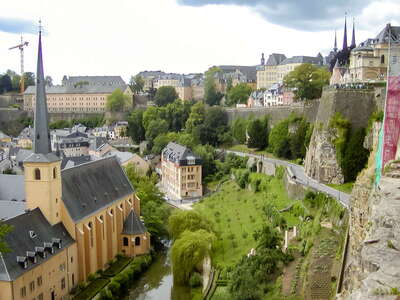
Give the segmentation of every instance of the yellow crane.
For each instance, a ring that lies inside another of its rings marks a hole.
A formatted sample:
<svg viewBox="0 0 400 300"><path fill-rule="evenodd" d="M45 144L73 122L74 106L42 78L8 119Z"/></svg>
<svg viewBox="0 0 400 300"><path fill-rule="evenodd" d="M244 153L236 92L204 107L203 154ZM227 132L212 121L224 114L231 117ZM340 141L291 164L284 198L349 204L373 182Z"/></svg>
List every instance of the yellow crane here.
<svg viewBox="0 0 400 300"><path fill-rule="evenodd" d="M25 89L24 84L24 48L28 46L29 42L25 41L23 41L23 37L21 35L21 40L20 44L9 48L9 50L15 49L19 49L20 50L21 68L21 78L20 82L21 94L23 94Z"/></svg>

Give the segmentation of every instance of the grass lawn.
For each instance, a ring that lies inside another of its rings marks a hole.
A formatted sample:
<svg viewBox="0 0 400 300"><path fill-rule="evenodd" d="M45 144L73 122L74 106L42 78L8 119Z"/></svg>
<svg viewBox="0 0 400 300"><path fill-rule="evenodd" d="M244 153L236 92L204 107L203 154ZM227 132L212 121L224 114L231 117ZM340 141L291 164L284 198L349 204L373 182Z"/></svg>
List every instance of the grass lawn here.
<svg viewBox="0 0 400 300"><path fill-rule="evenodd" d="M108 284L110 280L109 279L99 278L90 283L84 290L75 297L72 299L77 300L85 300L92 299L102 288Z"/></svg>
<svg viewBox="0 0 400 300"><path fill-rule="evenodd" d="M333 188L343 192L346 193L350 194L351 193L353 188L354 182L347 182L349 183L339 184L326 184L329 186Z"/></svg>
<svg viewBox="0 0 400 300"><path fill-rule="evenodd" d="M117 274L124 268L127 266L132 259L132 258L127 257L123 257L119 259L106 270L104 271L103 275L109 277L115 276Z"/></svg>
<svg viewBox="0 0 400 300"><path fill-rule="evenodd" d="M213 297L212 296L211 300L229 300L231 299L231 295L229 294L228 287L224 286L218 286L215 291Z"/></svg>
<svg viewBox="0 0 400 300"><path fill-rule="evenodd" d="M261 191L256 193L247 189L241 189L235 182L231 181L225 182L222 186L220 191L209 197L205 198L199 203L194 206L194 209L200 212L213 221L220 236L216 244L216 250L213 261L222 266L234 265L241 257L249 252L251 248L255 247L256 243L253 237L254 230L260 229L265 220L262 209L266 202L271 202L279 209L285 208L295 201L288 198L282 180L270 176L267 190L268 192ZM285 213L289 227L297 224L299 220Z"/></svg>

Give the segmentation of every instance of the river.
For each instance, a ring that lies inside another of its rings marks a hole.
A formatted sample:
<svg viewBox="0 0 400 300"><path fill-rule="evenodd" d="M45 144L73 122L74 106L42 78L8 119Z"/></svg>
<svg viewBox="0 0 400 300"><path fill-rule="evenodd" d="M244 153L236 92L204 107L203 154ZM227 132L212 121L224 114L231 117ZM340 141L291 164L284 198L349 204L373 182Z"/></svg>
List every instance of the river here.
<svg viewBox="0 0 400 300"><path fill-rule="evenodd" d="M156 257L147 271L141 275L140 279L133 284L124 300L191 300L190 292L190 288L184 287L174 286L170 260L166 251Z"/></svg>

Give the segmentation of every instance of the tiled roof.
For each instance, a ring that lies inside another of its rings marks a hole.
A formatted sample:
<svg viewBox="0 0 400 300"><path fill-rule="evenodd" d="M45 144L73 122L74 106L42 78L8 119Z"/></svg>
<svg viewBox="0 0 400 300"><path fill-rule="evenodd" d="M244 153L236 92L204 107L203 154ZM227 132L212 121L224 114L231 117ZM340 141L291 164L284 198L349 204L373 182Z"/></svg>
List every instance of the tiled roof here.
<svg viewBox="0 0 400 300"><path fill-rule="evenodd" d="M162 153L164 158L165 159L178 164L181 165L187 165L188 163L188 159L191 158L195 159L195 164L197 165L201 164L201 158L193 153L189 148L173 142L169 142L167 146L163 149Z"/></svg>
<svg viewBox="0 0 400 300"><path fill-rule="evenodd" d="M73 221L76 222L108 206L115 201L135 192L123 170L114 156L107 158L82 164L78 166L62 170L62 189L63 201Z"/></svg>
<svg viewBox="0 0 400 300"><path fill-rule="evenodd" d="M87 155L86 156L68 157L63 158L61 164L61 169L69 168L74 167L80 165L84 163L87 163L91 161L91 156Z"/></svg>
<svg viewBox="0 0 400 300"><path fill-rule="evenodd" d="M10 252L0 253L0 281L12 281L44 262L71 245L74 241L61 222L53 226L46 220L39 208L33 210L20 215L11 219L5 221L5 224L13 226L12 231L3 239L11 250ZM55 253L51 253L51 247ZM26 262L26 268L24 268L24 262ZM28 255L32 255L31 259ZM43 257L43 252L46 255Z"/></svg>
<svg viewBox="0 0 400 300"><path fill-rule="evenodd" d="M124 223L123 227L122 234L131 235L137 235L146 233L147 229L135 213L134 210L131 210L130 214L129 214Z"/></svg>
<svg viewBox="0 0 400 300"><path fill-rule="evenodd" d="M286 56L283 54L274 53L270 54L266 63L267 66L274 66L279 65L282 61L286 59Z"/></svg>
<svg viewBox="0 0 400 300"><path fill-rule="evenodd" d="M322 64L322 61L320 57L301 56L294 56L290 58L287 58L280 63L280 65L290 64L299 63L305 63L318 64Z"/></svg>
<svg viewBox="0 0 400 300"><path fill-rule="evenodd" d="M50 87L46 85L46 94L104 94L108 94L113 92L118 88L124 92L129 85L124 84L124 85L81 85L75 87L73 86L63 86L59 85ZM35 94L35 86L28 86L24 94Z"/></svg>
<svg viewBox="0 0 400 300"><path fill-rule="evenodd" d="M25 200L25 190L24 175L14 175L0 174L0 200L6 200L10 201L13 200L21 201Z"/></svg>

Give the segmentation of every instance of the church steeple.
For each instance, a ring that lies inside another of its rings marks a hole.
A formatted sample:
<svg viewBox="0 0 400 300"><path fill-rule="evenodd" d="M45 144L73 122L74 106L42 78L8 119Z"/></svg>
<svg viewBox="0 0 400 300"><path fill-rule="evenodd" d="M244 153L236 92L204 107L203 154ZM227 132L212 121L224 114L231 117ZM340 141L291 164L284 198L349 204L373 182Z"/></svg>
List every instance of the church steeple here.
<svg viewBox="0 0 400 300"><path fill-rule="evenodd" d="M34 144L33 149L35 154L47 154L51 152L50 137L48 125L48 116L46 95L43 65L42 50L42 43L41 39L42 35L42 29L40 24L39 31L38 58L37 63L36 86L36 101L34 119Z"/></svg>
<svg viewBox="0 0 400 300"><path fill-rule="evenodd" d="M264 53L262 53L261 62L262 67L264 64L265 66L265 60Z"/></svg>
<svg viewBox="0 0 400 300"><path fill-rule="evenodd" d="M337 46L337 37L336 28L335 31L334 46L333 51L336 53L338 49Z"/></svg>
<svg viewBox="0 0 400 300"><path fill-rule="evenodd" d="M355 26L354 17L353 19L353 24L352 35L352 39L350 47L352 49L356 47L355 34Z"/></svg>
<svg viewBox="0 0 400 300"><path fill-rule="evenodd" d="M347 45L347 24L346 19L347 15L345 13L345 18L344 31L343 46L343 50L347 50L348 46Z"/></svg>

